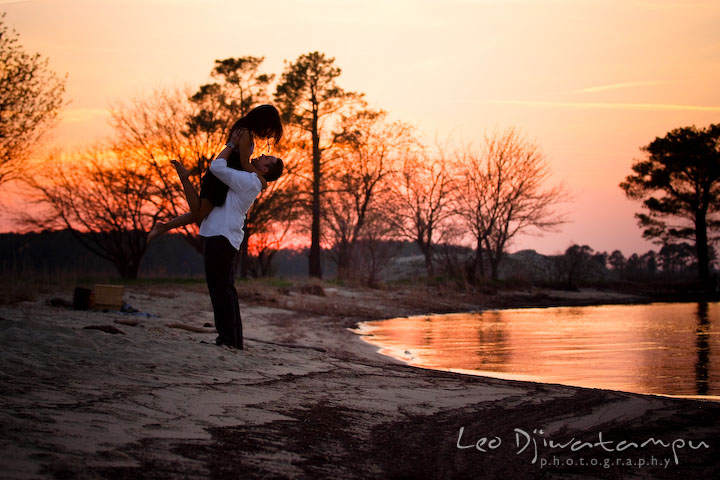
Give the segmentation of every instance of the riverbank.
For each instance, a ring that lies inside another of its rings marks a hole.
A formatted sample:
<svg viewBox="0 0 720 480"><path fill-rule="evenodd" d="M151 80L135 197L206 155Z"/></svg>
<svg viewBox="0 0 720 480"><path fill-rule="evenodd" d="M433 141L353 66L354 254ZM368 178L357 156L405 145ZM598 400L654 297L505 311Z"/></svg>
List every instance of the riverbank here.
<svg viewBox="0 0 720 480"><path fill-rule="evenodd" d="M247 348L241 352L209 344L214 338L211 309L204 285L163 285L127 287L125 301L148 316L71 310L46 304L47 299L68 292L50 292L32 301L0 306L0 356L3 365L0 419L0 470L5 478L513 478L627 478L664 478L712 476L720 471L716 440L720 419L719 403L459 375L408 367L381 355L348 330L360 321L415 314L478 310L486 307L641 302L648 299L605 292L514 292L482 296L427 289L364 290L328 285L275 286L262 283L239 284ZM586 443L576 452L566 443L573 438ZM545 440L568 446L552 449Z"/></svg>

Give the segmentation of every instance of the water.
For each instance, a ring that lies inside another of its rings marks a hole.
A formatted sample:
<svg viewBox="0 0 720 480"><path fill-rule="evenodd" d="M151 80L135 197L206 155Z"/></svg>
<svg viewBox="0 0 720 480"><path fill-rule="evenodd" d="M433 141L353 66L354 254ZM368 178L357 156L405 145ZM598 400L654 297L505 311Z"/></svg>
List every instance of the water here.
<svg viewBox="0 0 720 480"><path fill-rule="evenodd" d="M497 310L476 313L421 316L363 323L359 328L364 340L381 348L381 353L393 356L415 366L512 379L525 380L644 393L686 396L720 396L720 372L718 363L720 352L720 303L659 303L647 305L617 305Z"/></svg>

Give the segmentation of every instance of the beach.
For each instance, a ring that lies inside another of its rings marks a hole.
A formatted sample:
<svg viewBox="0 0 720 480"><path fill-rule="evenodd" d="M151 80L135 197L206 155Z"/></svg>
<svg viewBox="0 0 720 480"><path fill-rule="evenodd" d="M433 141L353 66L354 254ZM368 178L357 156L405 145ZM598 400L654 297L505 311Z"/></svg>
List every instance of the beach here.
<svg viewBox="0 0 720 480"><path fill-rule="evenodd" d="M524 306L641 301L630 295L589 292L559 294L540 292L477 296L428 290L424 296L396 289L376 290L314 284L291 287L238 283L246 348L241 351L215 346L211 304L204 284L126 286L124 299L139 313L77 311L50 301L53 297L71 297L72 291L49 291L29 301L0 305L1 404L0 471L4 479L65 478L149 479L162 478L629 478L711 478L719 474L720 403L464 375L411 367L381 355L352 331L358 322L411 314L477 310L486 306Z"/></svg>

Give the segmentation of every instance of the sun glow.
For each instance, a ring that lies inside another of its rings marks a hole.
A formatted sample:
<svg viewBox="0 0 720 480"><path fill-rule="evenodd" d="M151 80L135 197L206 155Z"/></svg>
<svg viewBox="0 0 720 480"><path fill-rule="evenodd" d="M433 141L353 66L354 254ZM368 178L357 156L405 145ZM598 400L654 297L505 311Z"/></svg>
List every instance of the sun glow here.
<svg viewBox="0 0 720 480"><path fill-rule="evenodd" d="M415 125L428 144L449 138L456 143L474 142L495 127L515 126L537 141L550 160L554 178L573 187L574 201L569 207L571 221L559 233L521 239L513 248L533 248L547 254L563 250L572 242L589 245L598 250L645 251L653 246L643 239L633 217L639 206L626 200L617 185L627 175L642 146L673 128L692 125L704 126L718 121L720 66L716 60L720 41L720 5L716 2L630 2L615 0L600 2L553 0L414 2L336 2L317 0L309 3L281 0L272 5L272 15L261 14L247 1L106 1L66 0L62 2L5 1L6 22L17 30L24 49L49 57L51 69L67 76L68 105L50 146L72 149L112 135L107 113L111 104L151 93L158 88L188 86L191 90L208 81L214 59L251 55L264 56L263 69L278 79L286 64L303 53L318 50L336 58L342 87L365 94L372 107L386 109L392 117ZM14 230L12 211L0 219L4 230ZM611 212L598 211L597 205L612 206ZM171 4L173 22L166 22Z"/></svg>

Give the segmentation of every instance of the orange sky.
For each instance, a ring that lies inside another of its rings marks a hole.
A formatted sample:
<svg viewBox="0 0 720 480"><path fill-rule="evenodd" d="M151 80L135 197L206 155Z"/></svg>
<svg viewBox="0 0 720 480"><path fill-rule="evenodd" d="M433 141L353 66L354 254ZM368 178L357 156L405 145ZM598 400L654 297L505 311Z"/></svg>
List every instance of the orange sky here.
<svg viewBox="0 0 720 480"><path fill-rule="evenodd" d="M567 208L571 222L558 233L520 239L511 249L534 248L543 253L560 252L572 243L587 244L597 250L622 249L626 254L645 251L652 246L643 240L633 217L638 205L625 199L617 185L630 171L632 160L640 155L639 148L675 127L720 123L720 1L547 0L276 0L270 3L261 2L206 0L0 0L0 11L6 11L5 23L16 29L25 49L50 58L52 70L68 74L67 92L70 102L52 142L64 147L89 143L111 132L106 123L108 105L163 87L205 84L214 59L248 55L266 56L265 71L280 74L285 60L316 49L334 57L344 73L339 81L344 88L364 92L372 106L387 109L393 118L415 124L429 139L451 135L459 141L471 141L490 129L516 126L541 145L551 163L555 180L565 182L575 199ZM0 231L14 230L10 213L0 216ZM12 209L19 203L6 197L4 204Z"/></svg>

